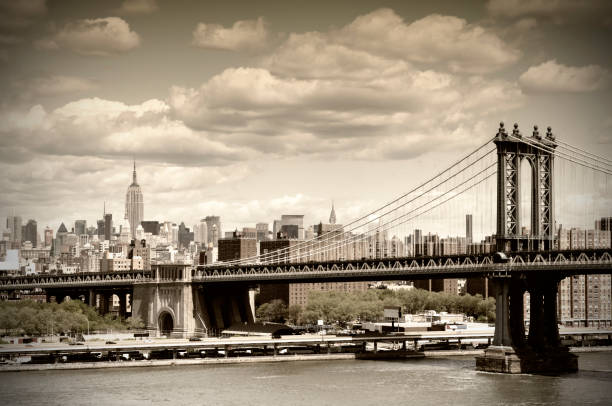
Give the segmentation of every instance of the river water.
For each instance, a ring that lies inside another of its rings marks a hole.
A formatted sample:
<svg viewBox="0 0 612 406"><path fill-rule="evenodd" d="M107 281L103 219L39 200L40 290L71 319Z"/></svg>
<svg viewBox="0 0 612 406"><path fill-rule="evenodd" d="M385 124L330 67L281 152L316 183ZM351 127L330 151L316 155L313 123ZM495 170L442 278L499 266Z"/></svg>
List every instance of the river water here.
<svg viewBox="0 0 612 406"><path fill-rule="evenodd" d="M391 361L360 361L356 360L289 362L246 364L135 368L7 373L0 373L0 403L7 405L83 404L88 405L143 404L176 405L190 404L205 405L437 405L482 405L505 404L536 405L612 405L612 352L579 354L580 372L558 376L506 375L475 372L473 357L430 358L421 360Z"/></svg>

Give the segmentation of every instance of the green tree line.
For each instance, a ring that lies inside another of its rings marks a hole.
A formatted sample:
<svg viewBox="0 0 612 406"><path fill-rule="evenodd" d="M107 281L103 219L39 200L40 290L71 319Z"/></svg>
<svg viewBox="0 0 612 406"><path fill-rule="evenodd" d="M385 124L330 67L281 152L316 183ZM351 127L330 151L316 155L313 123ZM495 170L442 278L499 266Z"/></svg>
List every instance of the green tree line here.
<svg viewBox="0 0 612 406"><path fill-rule="evenodd" d="M35 335L81 333L87 332L89 324L89 331L116 330L125 330L131 328L139 328L143 326L141 320L129 318L123 322L109 314L103 316L99 315L94 307L89 306L79 300L68 301L61 303L40 303L28 300L0 302L0 330L6 335L18 335L22 334Z"/></svg>
<svg viewBox="0 0 612 406"><path fill-rule="evenodd" d="M430 292L426 290L416 289L394 291L383 289L371 289L364 292L315 291L309 292L308 303L304 308L297 305L288 306L281 300L276 300L260 305L256 311L257 318L264 321L285 322L295 325L316 324L317 320L323 320L327 323L336 323L343 324L354 321L381 321L383 317L384 306L401 306L404 314L414 314L429 310L434 310L438 312L463 313L479 321L486 321L493 322L495 318L495 299L491 298L483 299L482 295L457 295L440 292Z"/></svg>

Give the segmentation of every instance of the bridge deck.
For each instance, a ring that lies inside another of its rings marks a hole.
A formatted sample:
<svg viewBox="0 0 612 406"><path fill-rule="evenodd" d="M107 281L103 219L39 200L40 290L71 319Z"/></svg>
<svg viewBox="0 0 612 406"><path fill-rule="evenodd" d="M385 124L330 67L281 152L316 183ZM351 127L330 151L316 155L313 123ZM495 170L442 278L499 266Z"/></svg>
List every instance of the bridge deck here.
<svg viewBox="0 0 612 406"><path fill-rule="evenodd" d="M464 255L351 260L347 261L312 262L276 264L218 265L192 267L188 265L160 265L160 267L175 267L190 270L190 272L181 272L182 278L162 279L156 271L156 267L151 271L131 271L111 273L85 273L69 275L41 275L0 277L0 291L42 288L75 288L128 286L139 283L282 283L350 281L405 280L431 278L462 278L483 276L510 275L514 273L554 272L562 277L579 274L595 274L612 273L612 249L583 250L509 253L507 262L498 262L498 254Z"/></svg>

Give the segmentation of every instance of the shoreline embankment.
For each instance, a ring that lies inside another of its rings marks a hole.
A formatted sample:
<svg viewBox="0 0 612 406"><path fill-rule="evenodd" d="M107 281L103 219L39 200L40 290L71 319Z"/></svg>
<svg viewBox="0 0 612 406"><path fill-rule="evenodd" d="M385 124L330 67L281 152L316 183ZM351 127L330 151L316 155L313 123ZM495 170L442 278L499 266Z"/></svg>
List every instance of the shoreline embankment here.
<svg viewBox="0 0 612 406"><path fill-rule="evenodd" d="M279 362L314 361L355 360L355 353L333 353L331 354L323 354L264 356L254 356L184 359L135 360L120 361L79 362L40 364L10 364L0 365L0 372L17 372L63 370L105 369L112 368L134 368L200 365L218 365ZM424 351L425 358L438 358L464 356L473 356L482 355L485 350L446 350ZM612 346L592 346L590 347L571 347L570 352L577 353L600 352L612 352Z"/></svg>

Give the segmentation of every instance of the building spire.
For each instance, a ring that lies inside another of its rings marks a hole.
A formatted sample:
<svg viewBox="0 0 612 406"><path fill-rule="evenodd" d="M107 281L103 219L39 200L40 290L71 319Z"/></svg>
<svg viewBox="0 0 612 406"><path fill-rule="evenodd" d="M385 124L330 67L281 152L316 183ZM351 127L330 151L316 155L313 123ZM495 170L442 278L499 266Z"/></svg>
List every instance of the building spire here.
<svg viewBox="0 0 612 406"><path fill-rule="evenodd" d="M329 224L336 224L336 216L334 207L334 203L332 200L332 206L330 215L329 220Z"/></svg>
<svg viewBox="0 0 612 406"><path fill-rule="evenodd" d="M133 162L133 182L132 184L136 185L137 183L136 169L135 160Z"/></svg>

